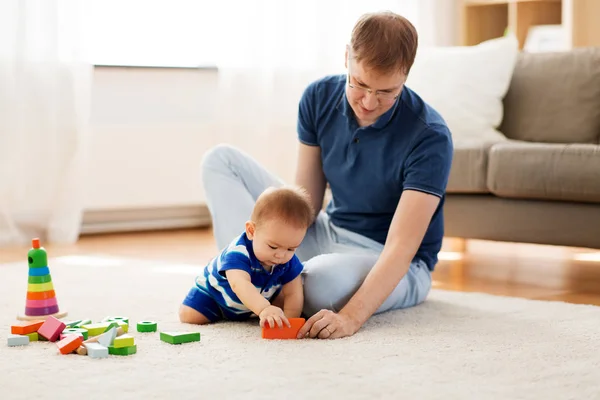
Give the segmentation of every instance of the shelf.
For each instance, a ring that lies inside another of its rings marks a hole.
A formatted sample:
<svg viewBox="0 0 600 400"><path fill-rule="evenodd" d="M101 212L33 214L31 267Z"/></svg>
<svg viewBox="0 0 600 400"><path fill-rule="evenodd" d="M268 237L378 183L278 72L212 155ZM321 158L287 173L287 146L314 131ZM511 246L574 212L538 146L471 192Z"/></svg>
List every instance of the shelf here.
<svg viewBox="0 0 600 400"><path fill-rule="evenodd" d="M526 42L529 26L562 24L562 0L464 0L462 10L463 21L462 26L463 45L475 45L484 41L503 36L507 28L516 35L521 50Z"/></svg>
<svg viewBox="0 0 600 400"><path fill-rule="evenodd" d="M561 0L465 0L465 6L479 6L500 5L504 5L520 3L561 3Z"/></svg>

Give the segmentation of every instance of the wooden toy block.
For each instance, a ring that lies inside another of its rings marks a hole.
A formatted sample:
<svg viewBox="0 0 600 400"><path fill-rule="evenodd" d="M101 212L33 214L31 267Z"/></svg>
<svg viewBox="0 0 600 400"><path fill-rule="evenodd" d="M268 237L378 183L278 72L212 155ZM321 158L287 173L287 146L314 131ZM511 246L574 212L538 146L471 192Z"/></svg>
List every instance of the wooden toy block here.
<svg viewBox="0 0 600 400"><path fill-rule="evenodd" d="M137 346L133 344L133 346L124 347L120 348L116 348L113 346L108 347L108 350L109 354L113 355L117 355L124 356L136 354L137 350Z"/></svg>
<svg viewBox="0 0 600 400"><path fill-rule="evenodd" d="M129 319L128 317L120 316L108 316L110 317L105 317L102 322L123 322L127 324L129 324Z"/></svg>
<svg viewBox="0 0 600 400"><path fill-rule="evenodd" d="M60 335L65 328L65 323L59 320L52 316L49 316L40 328L39 327L38 334L45 338L49 341L54 342L59 339Z"/></svg>
<svg viewBox="0 0 600 400"><path fill-rule="evenodd" d="M82 337L82 339L84 339L82 334L80 333L70 333L64 334L66 333L61 333L59 340L61 340L61 341L67 337L68 336L72 335L76 335Z"/></svg>
<svg viewBox="0 0 600 400"><path fill-rule="evenodd" d="M130 347L135 345L135 341L133 336L126 334L119 337L115 338L114 343L111 345L115 348L117 348Z"/></svg>
<svg viewBox="0 0 600 400"><path fill-rule="evenodd" d="M181 332L160 332L160 339L166 343L175 344L179 344L200 341L200 332L187 332L189 333Z"/></svg>
<svg viewBox="0 0 600 400"><path fill-rule="evenodd" d="M92 320L90 319L83 319L85 320L81 320L77 323L72 326L72 328L81 328L85 325L90 324L92 324Z"/></svg>
<svg viewBox="0 0 600 400"><path fill-rule="evenodd" d="M73 320L75 321L71 321L65 322L65 324L67 329L71 328L75 328L75 324L76 325L82 322L82 320Z"/></svg>
<svg viewBox="0 0 600 400"><path fill-rule="evenodd" d="M39 341L39 336L37 332L33 332L31 333L26 334L23 336L27 336L29 337L29 341L31 342L35 341Z"/></svg>
<svg viewBox="0 0 600 400"><path fill-rule="evenodd" d="M80 355L87 355L87 348L85 347L85 343L84 345L81 345L76 351L77 354Z"/></svg>
<svg viewBox="0 0 600 400"><path fill-rule="evenodd" d="M17 346L28 345L29 343L29 337L25 335L21 335L9 334L7 340L7 344L12 347Z"/></svg>
<svg viewBox="0 0 600 400"><path fill-rule="evenodd" d="M37 332L44 323L43 319L38 321L33 321L27 322L17 325L15 325L11 326L11 334L25 335L30 333Z"/></svg>
<svg viewBox="0 0 600 400"><path fill-rule="evenodd" d="M117 322L111 321L105 321L110 323L109 324L107 328L106 328L104 332L106 333L107 332L114 328L115 329L119 327L119 324Z"/></svg>
<svg viewBox="0 0 600 400"><path fill-rule="evenodd" d="M109 347L109 346L113 345L114 341L117 336L117 327L112 327L111 329L98 336L98 338L97 343L100 344L105 347Z"/></svg>
<svg viewBox="0 0 600 400"><path fill-rule="evenodd" d="M105 332L112 325L110 324L116 323L120 327L126 332L128 331L128 324L121 322L102 322L98 323L88 324L82 326L83 329L88 329L88 336L97 336Z"/></svg>
<svg viewBox="0 0 600 400"><path fill-rule="evenodd" d="M141 321L137 323L137 331L140 332L156 332L157 330L157 323L154 321Z"/></svg>
<svg viewBox="0 0 600 400"><path fill-rule="evenodd" d="M72 334L80 334L83 338L85 340L89 339L88 338L88 332L86 329L80 328L65 328L62 333L63 335Z"/></svg>
<svg viewBox="0 0 600 400"><path fill-rule="evenodd" d="M109 354L109 349L97 343L89 343L85 345L86 352L87 350L87 355L92 358L107 358Z"/></svg>
<svg viewBox="0 0 600 400"><path fill-rule="evenodd" d="M125 333L127 333L128 332L129 324L127 323L116 321L120 328L122 328Z"/></svg>
<svg viewBox="0 0 600 400"><path fill-rule="evenodd" d="M289 318L289 320L291 327L283 326L281 329L277 326L271 328L267 325L262 328L262 339L297 339L298 332L305 322L305 318Z"/></svg>
<svg viewBox="0 0 600 400"><path fill-rule="evenodd" d="M68 335L63 339L56 343L57 346L61 354L69 354L77 350L77 349L83 342L83 338L81 335L74 334Z"/></svg>
<svg viewBox="0 0 600 400"><path fill-rule="evenodd" d="M89 343L97 343L99 339L102 335L98 335L100 336L94 336L84 341L84 344ZM122 327L120 327L116 329L116 336L118 337L124 334L124 331Z"/></svg>

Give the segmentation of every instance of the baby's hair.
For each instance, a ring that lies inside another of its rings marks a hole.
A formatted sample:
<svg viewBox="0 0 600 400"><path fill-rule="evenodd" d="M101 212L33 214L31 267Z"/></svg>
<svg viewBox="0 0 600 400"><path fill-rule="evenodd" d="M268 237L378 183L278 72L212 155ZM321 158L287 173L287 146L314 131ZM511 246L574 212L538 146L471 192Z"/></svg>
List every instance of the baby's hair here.
<svg viewBox="0 0 600 400"><path fill-rule="evenodd" d="M272 187L268 188L258 197L251 216L251 220L258 226L272 219L278 219L295 227L307 229L312 224L314 216L313 205L312 207L310 196L306 190L297 186L286 185L278 188Z"/></svg>

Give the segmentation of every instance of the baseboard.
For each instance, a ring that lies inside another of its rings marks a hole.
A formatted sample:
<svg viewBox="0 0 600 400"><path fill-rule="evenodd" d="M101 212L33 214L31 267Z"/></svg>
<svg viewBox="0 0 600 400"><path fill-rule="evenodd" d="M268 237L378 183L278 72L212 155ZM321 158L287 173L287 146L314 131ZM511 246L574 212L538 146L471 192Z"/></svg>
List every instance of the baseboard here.
<svg viewBox="0 0 600 400"><path fill-rule="evenodd" d="M209 211L206 205L195 205L191 206L156 207L148 208L114 209L104 210L86 210L83 215L81 235L92 234L135 231L162 230L185 228L206 227L211 225L211 219Z"/></svg>

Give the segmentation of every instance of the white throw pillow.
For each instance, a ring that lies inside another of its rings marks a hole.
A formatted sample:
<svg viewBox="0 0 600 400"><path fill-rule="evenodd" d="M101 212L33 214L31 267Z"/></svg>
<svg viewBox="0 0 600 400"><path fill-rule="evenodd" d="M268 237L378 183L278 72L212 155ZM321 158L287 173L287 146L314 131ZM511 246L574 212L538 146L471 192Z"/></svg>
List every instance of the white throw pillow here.
<svg viewBox="0 0 600 400"><path fill-rule="evenodd" d="M496 130L502 121L503 113L503 105L502 100L508 90L519 51L517 39L513 34L484 42L474 46L463 46L422 48L418 52L406 84L442 115L446 121L455 139L493 139L495 135L500 141L503 135Z"/></svg>

